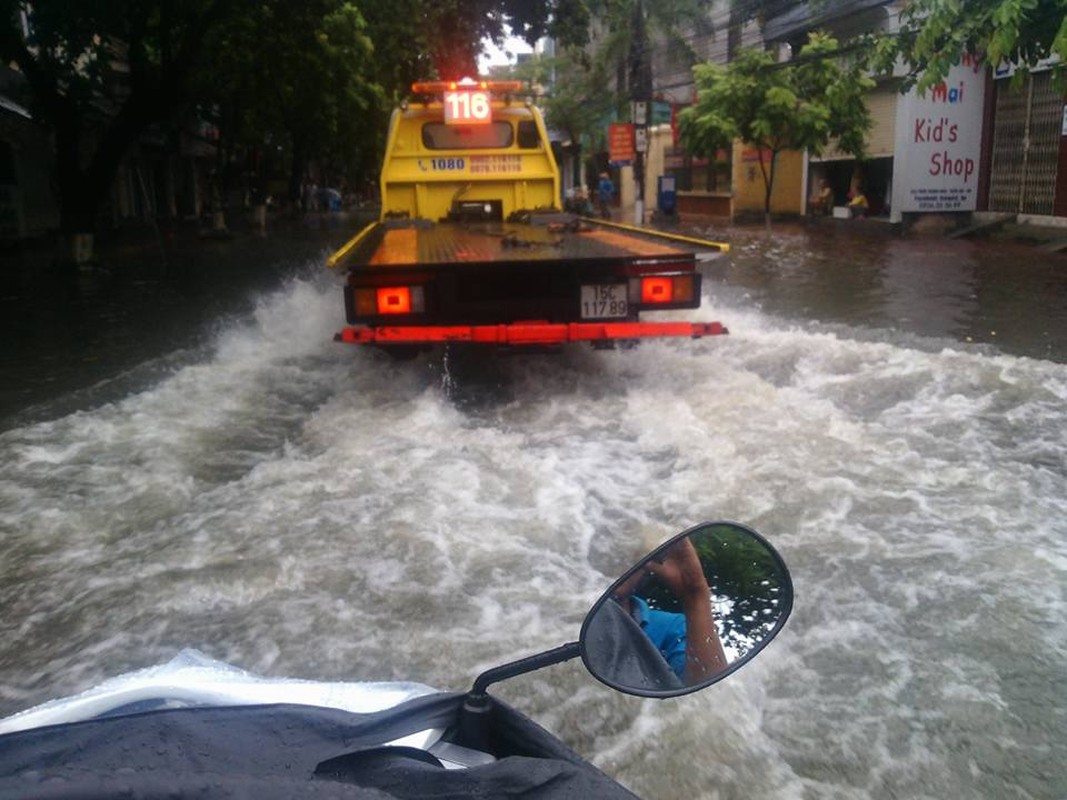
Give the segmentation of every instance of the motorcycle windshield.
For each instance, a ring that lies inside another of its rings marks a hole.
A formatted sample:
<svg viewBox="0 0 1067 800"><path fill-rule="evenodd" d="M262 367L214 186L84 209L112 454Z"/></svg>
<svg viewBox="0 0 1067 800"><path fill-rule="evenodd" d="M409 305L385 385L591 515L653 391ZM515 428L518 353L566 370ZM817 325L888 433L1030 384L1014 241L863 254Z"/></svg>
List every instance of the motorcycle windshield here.
<svg viewBox="0 0 1067 800"><path fill-rule="evenodd" d="M97 796L254 796L259 800L296 797L394 798L484 796L544 799L580 796L594 800L635 797L527 718L494 699L490 717L489 741L498 760L464 769L447 769L423 750L382 745L424 729L455 729L464 695L436 694L412 699L392 709L365 714L312 706L282 705L181 708L130 714L25 730L0 736L0 796L34 796L39 793L55 798Z"/></svg>

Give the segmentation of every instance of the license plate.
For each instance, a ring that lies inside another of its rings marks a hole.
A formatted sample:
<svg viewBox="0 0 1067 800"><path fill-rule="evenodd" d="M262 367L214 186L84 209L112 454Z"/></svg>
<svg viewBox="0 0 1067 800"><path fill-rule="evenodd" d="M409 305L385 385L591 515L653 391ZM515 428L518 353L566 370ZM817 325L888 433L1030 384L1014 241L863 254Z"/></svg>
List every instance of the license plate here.
<svg viewBox="0 0 1067 800"><path fill-rule="evenodd" d="M628 315L628 294L626 282L617 284L581 285L581 318L585 319L624 318Z"/></svg>

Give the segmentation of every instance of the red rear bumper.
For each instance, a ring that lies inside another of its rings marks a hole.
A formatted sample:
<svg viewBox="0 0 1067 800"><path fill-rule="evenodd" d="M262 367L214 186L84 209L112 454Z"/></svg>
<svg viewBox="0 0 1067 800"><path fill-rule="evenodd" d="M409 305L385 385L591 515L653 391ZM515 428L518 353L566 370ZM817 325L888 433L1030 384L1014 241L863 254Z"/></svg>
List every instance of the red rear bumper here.
<svg viewBox="0 0 1067 800"><path fill-rule="evenodd" d="M540 345L649 338L676 337L696 338L725 334L729 331L719 322L700 323L688 322L602 322L566 323L519 322L510 324L463 326L384 326L380 327L352 326L345 328L335 336L335 340L353 344L433 344L447 342L465 342L504 345Z"/></svg>

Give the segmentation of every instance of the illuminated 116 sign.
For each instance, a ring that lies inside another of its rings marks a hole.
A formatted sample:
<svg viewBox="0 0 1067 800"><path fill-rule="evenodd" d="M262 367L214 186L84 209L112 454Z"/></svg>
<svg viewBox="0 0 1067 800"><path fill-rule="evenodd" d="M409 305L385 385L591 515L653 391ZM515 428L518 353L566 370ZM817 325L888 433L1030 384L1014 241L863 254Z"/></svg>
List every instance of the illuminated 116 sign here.
<svg viewBox="0 0 1067 800"><path fill-rule="evenodd" d="M444 118L446 123L489 123L491 119L490 92L475 90L460 90L448 91L444 92Z"/></svg>

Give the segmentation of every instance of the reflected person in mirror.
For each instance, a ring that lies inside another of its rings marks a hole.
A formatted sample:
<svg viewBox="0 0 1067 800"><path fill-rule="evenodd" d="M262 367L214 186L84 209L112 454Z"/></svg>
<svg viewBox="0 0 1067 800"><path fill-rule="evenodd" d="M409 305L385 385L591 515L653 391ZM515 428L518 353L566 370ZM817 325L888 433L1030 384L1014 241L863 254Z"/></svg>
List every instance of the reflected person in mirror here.
<svg viewBox="0 0 1067 800"><path fill-rule="evenodd" d="M683 538L668 550L661 561L649 561L644 571L640 571L619 587L614 596L615 601L626 608L684 685L700 684L724 669L727 662L716 628L711 605L711 593L695 548L689 538ZM640 584L649 573L655 575L677 598L683 610L680 614L653 608L641 595Z"/></svg>

